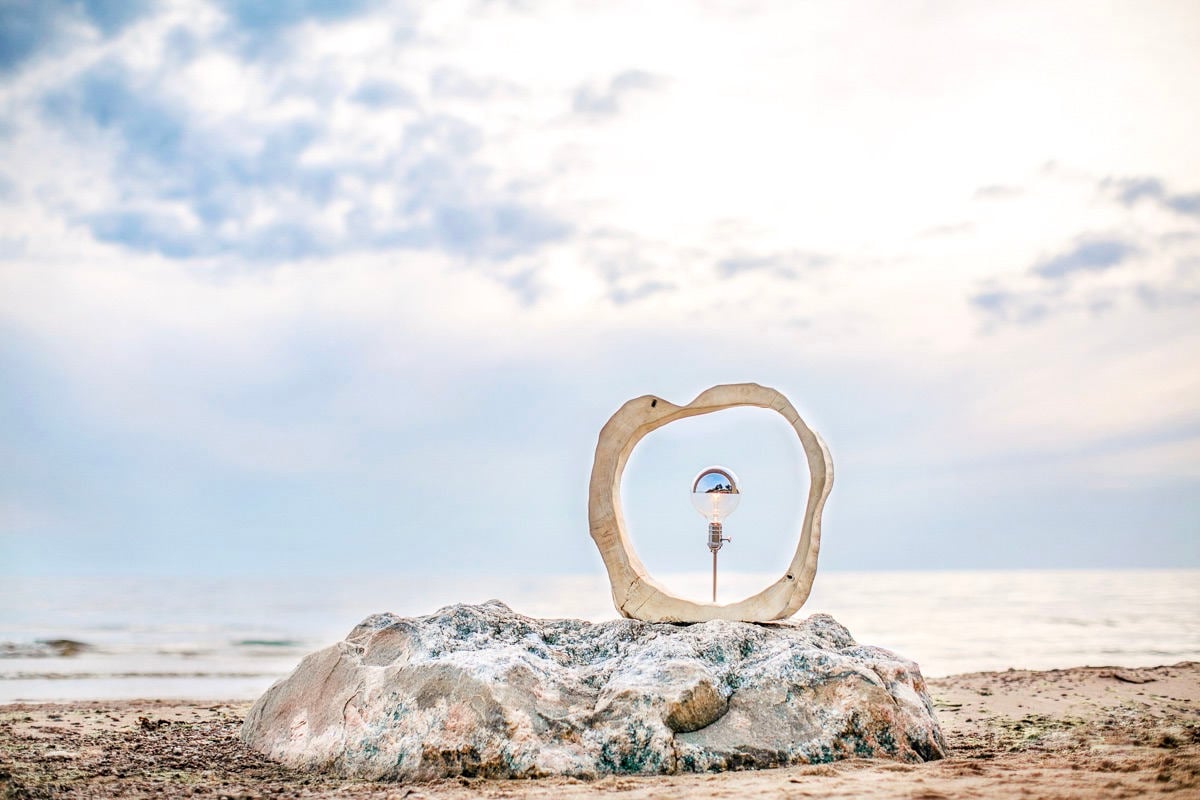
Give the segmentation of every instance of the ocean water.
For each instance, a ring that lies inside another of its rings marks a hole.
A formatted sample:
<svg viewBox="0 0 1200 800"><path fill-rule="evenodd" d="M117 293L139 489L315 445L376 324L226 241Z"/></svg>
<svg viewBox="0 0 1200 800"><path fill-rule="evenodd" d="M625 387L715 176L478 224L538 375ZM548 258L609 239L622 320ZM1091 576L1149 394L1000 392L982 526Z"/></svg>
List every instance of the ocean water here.
<svg viewBox="0 0 1200 800"><path fill-rule="evenodd" d="M597 621L615 617L604 575L550 577L419 577L250 579L140 578L0 578L0 702L130 698L252 699L289 672L306 653L339 640L370 613L426 614L451 603L501 599L522 614L546 617L575 617ZM1200 570L1110 571L820 572L809 601L796 617L818 612L832 613L860 642L886 647L917 661L928 678L969 671L1106 665L1134 667L1200 660ZM722 603L753 593L778 576L729 574L721 576ZM662 579L677 594L703 599L709 575L669 575Z"/></svg>

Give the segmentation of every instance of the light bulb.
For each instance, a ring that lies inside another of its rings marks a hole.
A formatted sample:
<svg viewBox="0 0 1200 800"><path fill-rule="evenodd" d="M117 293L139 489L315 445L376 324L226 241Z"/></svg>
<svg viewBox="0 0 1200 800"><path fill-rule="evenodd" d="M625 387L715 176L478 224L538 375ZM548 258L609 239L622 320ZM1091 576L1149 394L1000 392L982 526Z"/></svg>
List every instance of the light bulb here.
<svg viewBox="0 0 1200 800"><path fill-rule="evenodd" d="M737 479L731 471L722 467L714 466L701 471L693 481L692 494L692 502L697 511L709 521L707 545L712 554L712 601L716 604L717 596L717 553L729 539L723 535L723 520L736 509L740 500L740 492Z"/></svg>
<svg viewBox="0 0 1200 800"><path fill-rule="evenodd" d="M740 500L740 492L736 476L728 469L714 465L702 471L694 480L692 492L692 504L699 513L711 522L717 523L722 521L736 509Z"/></svg>

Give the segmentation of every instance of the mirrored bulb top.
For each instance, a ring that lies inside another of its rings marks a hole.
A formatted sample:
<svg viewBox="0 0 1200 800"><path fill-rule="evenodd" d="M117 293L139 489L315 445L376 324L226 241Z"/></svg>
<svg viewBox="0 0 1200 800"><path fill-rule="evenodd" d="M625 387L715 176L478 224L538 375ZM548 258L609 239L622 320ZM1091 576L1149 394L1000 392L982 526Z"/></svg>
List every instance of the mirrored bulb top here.
<svg viewBox="0 0 1200 800"><path fill-rule="evenodd" d="M722 467L714 466L701 471L693 481L692 494L692 502L697 511L711 521L719 522L735 510L740 499L740 491L737 478L732 471Z"/></svg>

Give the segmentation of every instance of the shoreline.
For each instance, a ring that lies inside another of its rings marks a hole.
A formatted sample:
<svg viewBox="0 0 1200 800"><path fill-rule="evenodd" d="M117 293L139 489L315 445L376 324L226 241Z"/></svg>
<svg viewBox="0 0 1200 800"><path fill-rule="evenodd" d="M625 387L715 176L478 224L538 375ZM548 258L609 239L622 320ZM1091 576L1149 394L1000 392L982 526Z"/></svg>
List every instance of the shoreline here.
<svg viewBox="0 0 1200 800"><path fill-rule="evenodd" d="M551 777L531 780L491 780L460 777L425 783L377 783L293 770L274 763L245 748L237 737L250 701L137 700L15 703L0 706L0 797L139 797L148 795L307 798L337 795L358 798L535 798L563 800L613 793L625 798L791 797L946 798L971 795L989 797L1130 797L1164 793L1171 797L1200 797L1200 661L1148 668L1093 667L970 673L926 680L949 750L947 759L920 764L860 759L768 770L659 776L609 776L593 781Z"/></svg>

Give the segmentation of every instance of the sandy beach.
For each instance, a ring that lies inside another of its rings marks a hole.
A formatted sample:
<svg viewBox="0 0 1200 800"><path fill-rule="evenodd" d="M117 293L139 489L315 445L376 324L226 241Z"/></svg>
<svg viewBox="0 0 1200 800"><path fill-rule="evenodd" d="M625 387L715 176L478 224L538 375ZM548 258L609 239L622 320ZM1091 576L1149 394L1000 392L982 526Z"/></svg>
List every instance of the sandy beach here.
<svg viewBox="0 0 1200 800"><path fill-rule="evenodd" d="M243 748L237 736L249 703L150 700L0 705L0 794L1 798L198 796L220 798L307 798L332 796L362 798L577 798L605 795L633 798L804 797L933 798L969 797L1074 798L1159 796L1200 797L1200 663L1186 662L1177 665L1137 669L1087 667L1065 670L976 673L929 680L929 685L951 753L944 761L908 765L882 760L855 760L771 770L659 777L612 776L593 782L554 778L525 781L499 781L462 778L419 784L372 783L288 770Z"/></svg>

